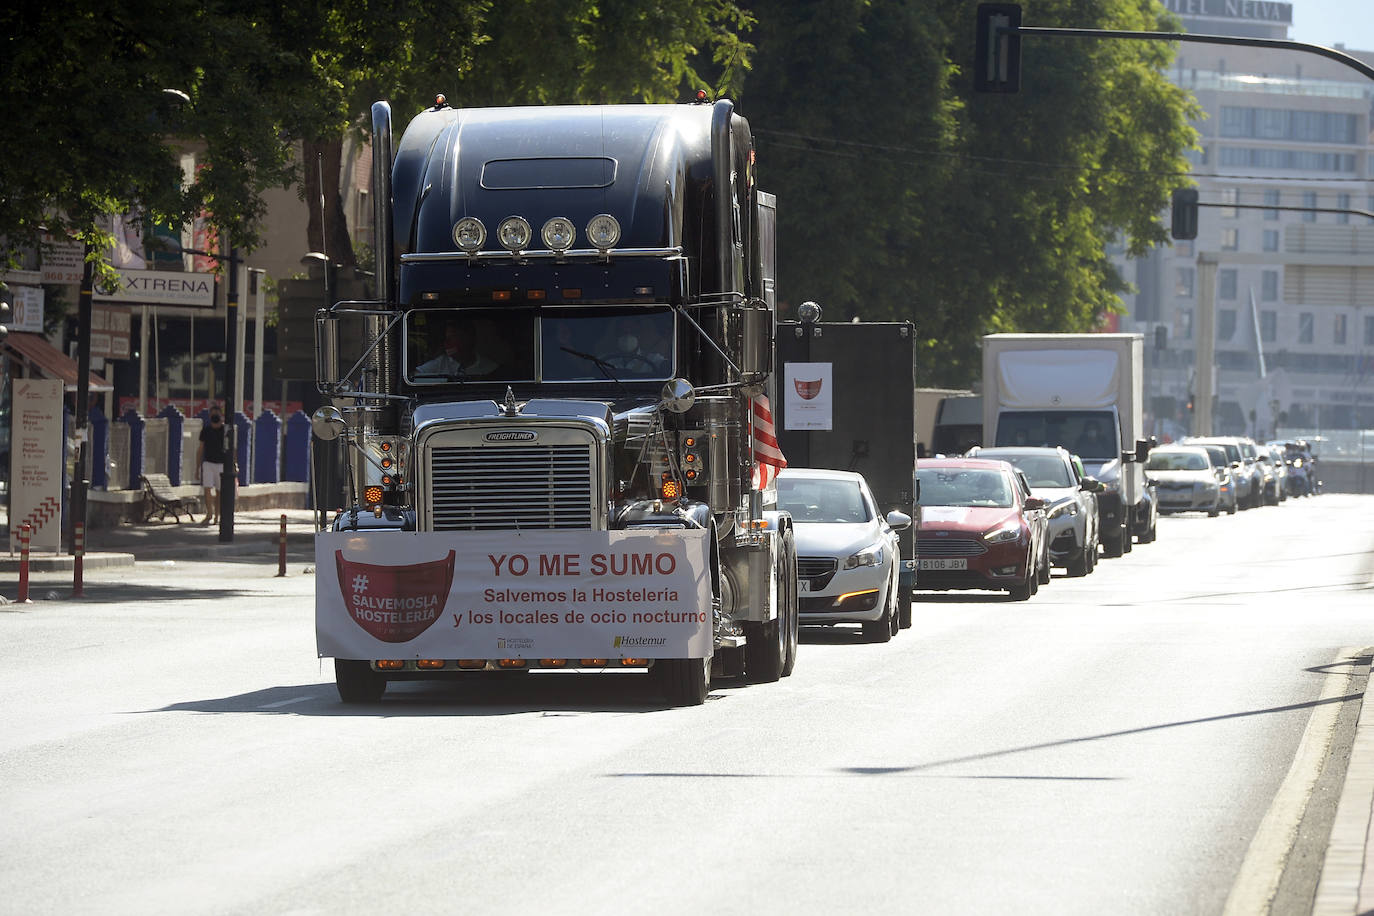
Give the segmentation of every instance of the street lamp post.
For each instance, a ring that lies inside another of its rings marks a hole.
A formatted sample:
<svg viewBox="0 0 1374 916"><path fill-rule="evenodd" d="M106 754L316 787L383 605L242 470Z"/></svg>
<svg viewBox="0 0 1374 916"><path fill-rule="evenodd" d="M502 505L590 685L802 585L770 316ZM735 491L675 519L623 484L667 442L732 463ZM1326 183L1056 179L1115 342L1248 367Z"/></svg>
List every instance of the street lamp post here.
<svg viewBox="0 0 1374 916"><path fill-rule="evenodd" d="M89 486L88 455L89 446L86 430L88 421L89 383L91 352L91 325L94 275L93 252L88 242L84 249L83 275L79 294L77 339L78 347L78 372L74 420L75 434L78 442L76 468L72 485L70 511L71 532L73 536L69 537L69 550L74 556L76 549L75 531L77 523L85 527L87 520L87 494Z"/></svg>
<svg viewBox="0 0 1374 916"><path fill-rule="evenodd" d="M229 278L226 305L226 365L224 399L225 437L225 458L221 481L219 500L220 524L218 540L223 543L233 542L234 533L234 517L237 482L237 458L235 413L238 406L234 402L236 366L238 357L238 249L230 246L227 256Z"/></svg>

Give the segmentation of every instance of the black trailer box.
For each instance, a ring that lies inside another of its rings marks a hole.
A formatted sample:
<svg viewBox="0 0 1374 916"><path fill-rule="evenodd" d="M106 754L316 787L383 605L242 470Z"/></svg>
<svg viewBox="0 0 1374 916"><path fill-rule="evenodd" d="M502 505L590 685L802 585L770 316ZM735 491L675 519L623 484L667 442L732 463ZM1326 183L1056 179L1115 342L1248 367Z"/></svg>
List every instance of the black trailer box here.
<svg viewBox="0 0 1374 916"><path fill-rule="evenodd" d="M915 405L915 336L912 322L827 323L823 322L778 322L776 344L777 404L773 405L776 434L788 466L856 471L864 475L883 513L896 509L912 517L913 525L899 534L902 547L902 584L914 589L916 581L915 531L919 520L913 495L917 453ZM823 424L825 428L798 428L805 424Z"/></svg>

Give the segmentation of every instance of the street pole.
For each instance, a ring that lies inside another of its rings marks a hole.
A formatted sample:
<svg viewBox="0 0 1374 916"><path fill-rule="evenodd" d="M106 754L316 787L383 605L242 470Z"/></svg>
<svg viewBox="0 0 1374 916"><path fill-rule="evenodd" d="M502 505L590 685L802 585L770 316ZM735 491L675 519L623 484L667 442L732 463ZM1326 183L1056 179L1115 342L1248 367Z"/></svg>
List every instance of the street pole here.
<svg viewBox="0 0 1374 916"><path fill-rule="evenodd" d="M85 527L87 520L87 493L89 485L87 427L88 422L89 380L91 355L91 333L93 282L93 250L88 242L84 249L83 275L78 304L78 372L74 424L74 432L78 443L76 468L72 484L69 519L73 534L78 523ZM75 537L70 537L68 542L71 553L75 555Z"/></svg>
<svg viewBox="0 0 1374 916"><path fill-rule="evenodd" d="M228 257L228 284L226 318L226 346L224 404L223 409L225 424L225 459L219 495L220 515L219 542L232 543L234 534L234 513L237 478L236 460L237 456L235 415L237 406L233 402L236 385L235 370L238 357L238 254L236 248L230 247Z"/></svg>
<svg viewBox="0 0 1374 916"><path fill-rule="evenodd" d="M253 410L254 422L262 415L263 385L264 343L265 318L264 313L265 282L266 272L260 268L251 270L252 284L251 288L254 296L254 367L253 390ZM283 405L279 410L279 415L284 418L284 399Z"/></svg>
<svg viewBox="0 0 1374 916"><path fill-rule="evenodd" d="M1198 254L1196 279L1197 285L1197 312L1195 319L1196 341L1193 434L1199 436L1210 436L1213 432L1213 403L1215 392L1214 376L1215 354L1215 309L1217 262L1216 257L1210 253L1203 252Z"/></svg>

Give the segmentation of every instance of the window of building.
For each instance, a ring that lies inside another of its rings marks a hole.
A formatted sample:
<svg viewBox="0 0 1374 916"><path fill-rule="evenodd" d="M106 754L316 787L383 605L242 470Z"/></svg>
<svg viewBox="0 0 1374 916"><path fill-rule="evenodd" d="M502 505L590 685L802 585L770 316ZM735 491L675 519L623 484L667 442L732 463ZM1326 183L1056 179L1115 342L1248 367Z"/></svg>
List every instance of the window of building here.
<svg viewBox="0 0 1374 916"><path fill-rule="evenodd" d="M1193 340L1193 311L1190 309L1182 309L1178 311L1179 337L1184 340Z"/></svg>
<svg viewBox="0 0 1374 916"><path fill-rule="evenodd" d="M1264 192L1264 204L1268 206L1278 207L1281 201L1279 189L1266 189ZM1263 216L1264 220L1277 220L1279 217L1279 212L1276 208L1269 210L1265 210Z"/></svg>
<svg viewBox="0 0 1374 916"><path fill-rule="evenodd" d="M1238 203L1239 193L1238 189L1234 188L1222 188L1221 201L1223 205L1220 209L1220 215L1224 218L1228 218L1235 219L1238 215L1238 211L1234 204Z"/></svg>
<svg viewBox="0 0 1374 916"><path fill-rule="evenodd" d="M1194 255L1193 244L1193 240L1182 240L1180 241L1175 241L1173 245L1173 252L1176 257L1192 259Z"/></svg>
<svg viewBox="0 0 1374 916"><path fill-rule="evenodd" d="M1352 153L1332 153L1302 150L1236 147L1227 146L1221 149L1219 155L1220 165L1224 167L1239 167L1278 170L1298 170L1354 174L1356 167L1356 156Z"/></svg>
<svg viewBox="0 0 1374 916"><path fill-rule="evenodd" d="M1364 345L1369 346L1374 346L1374 316L1364 316L1363 339Z"/></svg>
<svg viewBox="0 0 1374 916"><path fill-rule="evenodd" d="M1195 269L1191 267L1177 268L1176 291L1176 296L1181 297L1192 297L1194 294L1194 285Z"/></svg>
<svg viewBox="0 0 1374 916"><path fill-rule="evenodd" d="M1277 270L1264 270L1262 273L1262 291L1261 296L1264 301L1277 301L1278 297L1278 285L1279 274Z"/></svg>
<svg viewBox="0 0 1374 916"><path fill-rule="evenodd" d="M1342 193L1337 195L1337 208L1347 210L1351 208L1351 195L1347 193ZM1349 224L1349 213L1337 213L1335 222L1343 224Z"/></svg>
<svg viewBox="0 0 1374 916"><path fill-rule="evenodd" d="M1263 250L1267 252L1277 252L1279 249L1279 243L1280 235L1278 230L1267 229L1263 231Z"/></svg>
<svg viewBox="0 0 1374 916"><path fill-rule="evenodd" d="M1235 309L1220 309L1218 312L1218 327L1217 329L1218 339L1222 341L1231 341L1235 335L1237 324L1237 317Z"/></svg>
<svg viewBox="0 0 1374 916"><path fill-rule="evenodd" d="M1221 233L1221 246L1222 250L1233 251L1238 250L1239 244L1239 236L1238 229L1234 227L1224 228Z"/></svg>
<svg viewBox="0 0 1374 916"><path fill-rule="evenodd" d="M1302 206L1308 208L1315 208L1317 205L1317 194L1314 192L1304 192L1302 196ZM1315 222L1317 214L1309 210L1302 214L1302 220L1305 222Z"/></svg>
<svg viewBox="0 0 1374 916"><path fill-rule="evenodd" d="M1342 313L1339 313L1334 316L1333 325L1333 343L1337 345L1344 345L1347 341L1347 320L1348 316Z"/></svg>
<svg viewBox="0 0 1374 916"><path fill-rule="evenodd" d="M1275 342L1277 335L1277 312L1270 310L1265 310L1260 312L1260 322L1261 340L1266 343Z"/></svg>
<svg viewBox="0 0 1374 916"><path fill-rule="evenodd" d="M1218 270L1218 298L1225 300L1233 300L1237 298L1238 272L1234 267Z"/></svg>
<svg viewBox="0 0 1374 916"><path fill-rule="evenodd" d="M1299 330L1298 338L1298 342L1304 344L1309 344L1314 342L1314 314L1310 312L1303 312L1299 314L1298 326Z"/></svg>

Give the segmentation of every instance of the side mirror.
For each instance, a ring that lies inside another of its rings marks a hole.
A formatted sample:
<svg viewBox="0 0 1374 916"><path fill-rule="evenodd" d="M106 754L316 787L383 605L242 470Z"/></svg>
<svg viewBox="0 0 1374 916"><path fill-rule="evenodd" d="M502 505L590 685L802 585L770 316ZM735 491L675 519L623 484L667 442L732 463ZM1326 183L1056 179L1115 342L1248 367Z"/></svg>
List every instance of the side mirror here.
<svg viewBox="0 0 1374 916"><path fill-rule="evenodd" d="M1025 509L1032 510L1042 510L1046 507L1045 499L1038 497L1032 496L1026 498L1023 505Z"/></svg>
<svg viewBox="0 0 1374 916"><path fill-rule="evenodd" d="M317 380L322 390L328 390L339 381L339 347L338 318L329 315L327 309L321 309L316 312L316 372Z"/></svg>
<svg viewBox="0 0 1374 916"><path fill-rule="evenodd" d="M887 523L894 531L903 530L909 527L912 523L911 517L905 513L897 510L892 510L887 514L886 519Z"/></svg>
<svg viewBox="0 0 1374 916"><path fill-rule="evenodd" d="M1084 476L1081 487L1084 491L1098 493L1104 490L1105 486L1102 482L1091 476Z"/></svg>
<svg viewBox="0 0 1374 916"><path fill-rule="evenodd" d="M672 413L681 414L689 410L694 404L696 393L690 382L681 378L676 378L666 382L661 391L660 398L662 408Z"/></svg>
<svg viewBox="0 0 1374 916"><path fill-rule="evenodd" d="M346 422L341 412L335 407L331 405L325 405L317 409L311 417L311 424L314 435L322 441L332 441L340 436L345 428Z"/></svg>

